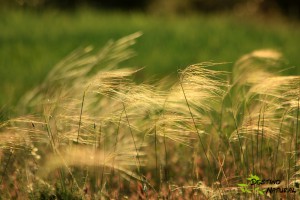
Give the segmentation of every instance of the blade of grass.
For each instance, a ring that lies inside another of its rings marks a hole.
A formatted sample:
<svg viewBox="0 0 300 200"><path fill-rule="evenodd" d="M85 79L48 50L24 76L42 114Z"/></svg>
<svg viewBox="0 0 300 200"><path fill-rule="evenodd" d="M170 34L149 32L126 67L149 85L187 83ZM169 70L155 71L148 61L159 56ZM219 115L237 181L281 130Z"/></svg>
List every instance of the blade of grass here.
<svg viewBox="0 0 300 200"><path fill-rule="evenodd" d="M125 110L123 109L120 115L117 128L116 138L114 146L114 154L116 152L118 143L118 139L120 127L122 118L122 116ZM113 158L113 167L112 168L114 174L114 166L115 158Z"/></svg>
<svg viewBox="0 0 300 200"><path fill-rule="evenodd" d="M156 175L156 179L158 176L158 172L159 174L158 169L158 162L157 147L157 134L156 125L155 123L154 135L155 133L154 137L155 151L155 163Z"/></svg>
<svg viewBox="0 0 300 200"><path fill-rule="evenodd" d="M276 176L277 161L278 157L279 147L281 143L280 141L281 141L280 139L282 131L283 123L286 115L288 111L289 110L285 110L285 111L281 119L281 121L279 131L277 138L277 142L275 154L274 159L274 163L272 165L272 170L271 170L274 180Z"/></svg>
<svg viewBox="0 0 300 200"><path fill-rule="evenodd" d="M264 131L265 115L265 108L263 108L262 121L261 130L262 128L261 135L261 142L260 155L261 159L260 160L260 174L262 170L263 160L263 149L264 135Z"/></svg>
<svg viewBox="0 0 300 200"><path fill-rule="evenodd" d="M258 119L257 125L257 129L256 142L256 162L259 162L259 137L260 125L261 111L261 107L260 109Z"/></svg>
<svg viewBox="0 0 300 200"><path fill-rule="evenodd" d="M185 99L187 106L189 110L189 112L191 116L194 127L200 142L201 146L206 158L208 164L210 169L212 169L211 166L211 165L206 152L202 139L200 136L200 134L196 125L196 123L192 112L188 101L181 81L180 79L180 85Z"/></svg>
<svg viewBox="0 0 300 200"><path fill-rule="evenodd" d="M88 88L87 86L87 89L84 91L82 99L80 111L80 115L78 125L78 129L77 140L77 144L79 140L79 138L81 125L82 121L83 107L85 99L86 92Z"/></svg>
<svg viewBox="0 0 300 200"><path fill-rule="evenodd" d="M300 102L300 98L298 95L297 106L297 111L296 124L296 128L295 132L296 130L295 139L295 170L294 168L296 174L297 170L297 163L299 151L298 145L299 129L299 114Z"/></svg>
<svg viewBox="0 0 300 200"><path fill-rule="evenodd" d="M130 132L134 145L136 153L136 159L138 163L137 168L138 173L140 173L140 168L141 164L140 162L139 155L136 143L134 137L130 123L128 117L124 103L123 101L122 103L125 114L128 125Z"/></svg>
<svg viewBox="0 0 300 200"><path fill-rule="evenodd" d="M207 154L205 150L204 143L203 145L202 138L201 139L200 134L196 125L196 123L192 112L188 101L183 87L181 79L180 80L180 84L182 91L184 95L185 100L190 114L193 122L194 127L198 136L199 140L201 144L201 146L207 160L209 168L211 171L210 177L211 175L214 183L215 180L215 177L213 175L213 170L209 160ZM217 187L218 191L220 194L221 197L222 195L219 187Z"/></svg>

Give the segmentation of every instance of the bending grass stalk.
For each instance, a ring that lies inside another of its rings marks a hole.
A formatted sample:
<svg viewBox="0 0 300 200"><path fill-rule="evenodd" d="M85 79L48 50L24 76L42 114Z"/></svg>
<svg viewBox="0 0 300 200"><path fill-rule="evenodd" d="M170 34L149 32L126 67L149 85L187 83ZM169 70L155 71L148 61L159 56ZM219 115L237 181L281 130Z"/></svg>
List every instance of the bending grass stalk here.
<svg viewBox="0 0 300 200"><path fill-rule="evenodd" d="M194 117L191 111L190 106L185 93L181 80L180 81L180 85L184 95L185 100L189 110L193 123L194 126L198 137L203 151L207 160L210 170L211 168L212 170L211 165L206 152L205 149L202 139L200 136L200 134L197 128Z"/></svg>
<svg viewBox="0 0 300 200"><path fill-rule="evenodd" d="M158 166L157 147L157 128L156 124L158 121L160 116L165 114L163 114L163 113L159 115L155 122L155 147L156 163L156 172L158 178ZM164 133L164 141L163 139L164 143L165 156L166 170L168 165L167 156L167 152L165 140L166 136L165 138L165 131ZM160 170L159 172L160 184L160 188L162 187L162 183L163 181L162 176L161 169L159 169ZM168 97L167 97L164 102L163 107L164 110L167 101ZM165 173L166 181L168 177L167 177Z"/></svg>
<svg viewBox="0 0 300 200"><path fill-rule="evenodd" d="M118 141L119 132L121 123L122 116L124 112L124 108L120 115L120 118L119 118L117 130L116 139L114 147L114 154L116 152ZM113 167L112 168L114 172L114 166L115 158L113 158L113 164L112 162Z"/></svg>
<svg viewBox="0 0 300 200"><path fill-rule="evenodd" d="M168 156L167 152L166 139L165 135L164 133L164 137L163 141L164 145L165 157L165 162L164 175L164 179L167 184L168 180Z"/></svg>
<svg viewBox="0 0 300 200"><path fill-rule="evenodd" d="M134 145L136 152L136 159L138 162L137 168L139 175L140 173L140 168L141 164L140 162L139 155L136 143L134 137L131 127L128 117L124 103L123 101L122 103L126 118L129 128L130 132Z"/></svg>
<svg viewBox="0 0 300 200"><path fill-rule="evenodd" d="M49 116L49 118L45 116L47 115L44 115L45 119L47 132L50 142L53 152L56 152L56 149L54 139L51 128L49 125L49 119L51 116Z"/></svg>
<svg viewBox="0 0 300 200"><path fill-rule="evenodd" d="M155 128L154 132L155 136L154 134L155 144L155 163L156 165L155 164L156 168L156 177L158 177L158 162L157 147L157 136L156 123L155 124Z"/></svg>
<svg viewBox="0 0 300 200"><path fill-rule="evenodd" d="M79 186L76 180L71 171L68 167L67 164L59 152L55 145L53 134L50 126L49 125L49 119L52 116L47 117L44 115L46 123L46 127L49 139L50 139L50 141L53 152L57 154L62 160L69 172L76 185L79 190L80 191L81 191ZM64 172L61 167L60 169L59 167L60 180L62 188L64 192L64 194L66 194L65 177Z"/></svg>
<svg viewBox="0 0 300 200"><path fill-rule="evenodd" d="M97 159L95 159L94 169L95 179L96 181L93 189L95 189L98 185L97 186L98 182L98 169L96 168L99 168L97 164ZM94 157L96 154L97 146L98 138L98 134L96 128L96 124L94 121L94 125L93 129L94 127L95 141L95 145L94 149L95 149L94 153Z"/></svg>
<svg viewBox="0 0 300 200"><path fill-rule="evenodd" d="M258 124L257 125L258 127L257 128L256 143L256 162L260 161L259 160L259 137L260 125L261 111L262 108L260 108L258 119Z"/></svg>
<svg viewBox="0 0 300 200"><path fill-rule="evenodd" d="M165 182L168 186L168 190L167 199L171 198L170 197L170 193L171 193L169 185L169 180L168 165L168 156L167 152L166 139L165 134L164 132L164 137L163 141L164 143L165 157L165 161L164 176L164 180Z"/></svg>
<svg viewBox="0 0 300 200"><path fill-rule="evenodd" d="M103 162L104 162L102 166L101 175L100 188L100 192L102 195L103 183L104 176L105 164L106 164L105 161L106 161L105 156L105 152L104 154L105 150L104 152L105 147L104 144L105 144L103 141ZM99 133L100 131L99 138L99 150L102 148L100 148L102 133L102 127L100 124L100 128Z"/></svg>
<svg viewBox="0 0 300 200"><path fill-rule="evenodd" d="M260 163L260 173L261 173L263 161L263 144L264 140L263 142L264 136L264 130L265 116L264 117L265 113L265 107L263 106L262 120L262 124L261 127L262 125L261 129L262 127L261 141L260 156L261 156Z"/></svg>
<svg viewBox="0 0 300 200"><path fill-rule="evenodd" d="M81 106L80 116L78 125L78 129L77 142L78 143L80 132L82 117L83 112L83 108L86 92L86 90L87 92L89 85L84 92L83 94Z"/></svg>
<svg viewBox="0 0 300 200"><path fill-rule="evenodd" d="M193 123L196 131L199 138L200 143L208 163L210 169L213 170L211 166L210 162L206 153L204 145L200 136L200 134L197 128L194 117L191 111L190 106L187 99L183 86L181 80L180 81L180 85L184 95L185 100L189 110L190 114L192 118ZM218 190L220 194L221 197L222 195L219 189L220 189L218 186ZM213 181L215 181L215 179L213 176ZM212 172L211 175L212 177Z"/></svg>
<svg viewBox="0 0 300 200"><path fill-rule="evenodd" d="M218 132L219 132L223 135L222 127L223 117L223 113L225 101L224 102L225 97L223 97L222 100L220 111L220 116L219 123Z"/></svg>

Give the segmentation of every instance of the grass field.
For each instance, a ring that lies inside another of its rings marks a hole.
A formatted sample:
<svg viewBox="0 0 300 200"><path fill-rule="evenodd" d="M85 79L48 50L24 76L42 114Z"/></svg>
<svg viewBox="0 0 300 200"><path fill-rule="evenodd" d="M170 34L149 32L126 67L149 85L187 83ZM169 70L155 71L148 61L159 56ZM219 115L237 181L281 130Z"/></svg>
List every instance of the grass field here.
<svg viewBox="0 0 300 200"><path fill-rule="evenodd" d="M291 74L300 74L299 46L300 42L300 32L299 23L286 23L282 21L253 18L247 19L225 15L213 16L165 17L156 17L135 13L131 14L107 13L93 11L85 9L68 13L64 13L57 11L38 12L20 11L1 11L0 16L0 77L2 82L0 86L0 105L9 105L14 103L24 92L40 82L54 65L76 48L91 45L97 48L102 47L110 38L114 40L137 31L142 31L143 35L134 47L137 56L124 63L123 66L138 67L145 67L144 73L139 74L139 80L150 79L153 75L160 77L168 75L176 75L177 69L182 68L188 65L205 61L226 62L234 62L242 55L256 49L267 48L273 48L282 52L286 59L285 67L295 67L287 72Z"/></svg>
<svg viewBox="0 0 300 200"><path fill-rule="evenodd" d="M141 34L135 33L110 44L98 53L91 52L89 48L78 50L62 61L48 73L46 79L23 97L17 106L18 116L0 122L0 157L1 161L0 176L0 197L4 199L112 199L254 199L295 199L299 197L300 169L299 121L300 105L300 76L284 76L276 73L281 62L281 53L271 50L259 50L243 56L232 66L232 73L223 72L212 70L214 66L221 65L208 62L190 66L178 72L173 85L164 81L149 84L133 82L136 70L116 67L119 61L131 53L129 48Z"/></svg>
<svg viewBox="0 0 300 200"><path fill-rule="evenodd" d="M295 23L255 18L246 22L238 17L222 15L217 16L157 17L139 14L101 13L94 11L81 10L71 13L48 11L44 13L21 11L5 11L0 13L1 64L0 151L0 199L205 199L297 199L300 193L300 78L298 65L299 26ZM16 102L11 115L4 113ZM138 56L127 61L133 54L133 48ZM73 50L84 46L62 60ZM146 68L138 71L129 67ZM26 94L16 103L22 92ZM96 46L92 51L87 45ZM170 79L161 79L170 74ZM118 38L136 32L119 40ZM117 41L107 43L111 38ZM285 55L283 60L279 50Z"/></svg>

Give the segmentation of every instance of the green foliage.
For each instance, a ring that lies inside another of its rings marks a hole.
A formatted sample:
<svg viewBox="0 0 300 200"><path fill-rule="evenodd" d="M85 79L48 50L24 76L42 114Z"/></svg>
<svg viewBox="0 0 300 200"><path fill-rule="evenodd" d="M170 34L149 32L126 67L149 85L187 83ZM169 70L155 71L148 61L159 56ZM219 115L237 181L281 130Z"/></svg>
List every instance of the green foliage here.
<svg viewBox="0 0 300 200"><path fill-rule="evenodd" d="M250 181L253 180L258 181L261 179L256 175L250 174L250 176L246 179Z"/></svg>
<svg viewBox="0 0 300 200"><path fill-rule="evenodd" d="M176 77L175 71L193 63L197 63L205 61L226 62L234 62L243 54L253 51L254 49L269 48L277 49L283 52L286 60L290 62L285 64L287 68L300 65L298 57L299 46L294 44L300 43L299 38L300 30L297 25L289 22L263 21L258 19L242 20L238 17L222 15L210 16L196 16L167 18L153 17L137 13L128 14L114 13L104 13L83 9L69 13L64 13L57 11L34 12L10 10L0 10L0 41L1 45L0 52L0 77L1 81L0 88L0 105L6 105L15 104L24 92L40 83L53 66L63 57L80 46L92 45L100 49L108 40L117 38L140 30L144 33L135 47L138 56L121 64L122 66L145 67L145 69L136 74L136 80L145 80L159 78L169 75ZM287 74L300 74L299 68L295 67L283 72ZM215 69L226 70L230 71L229 65L217 66Z"/></svg>
<svg viewBox="0 0 300 200"><path fill-rule="evenodd" d="M248 178L247 177L248 182L249 180L250 182L246 184L244 183L240 184L236 184L240 187L240 190L244 193L252 194L252 193L261 195L265 195L265 193L263 193L267 190L265 189L261 189L259 186L255 185L254 187L250 188L248 187L251 185L251 181L255 180L255 182L257 182L261 180L257 175L250 174Z"/></svg>

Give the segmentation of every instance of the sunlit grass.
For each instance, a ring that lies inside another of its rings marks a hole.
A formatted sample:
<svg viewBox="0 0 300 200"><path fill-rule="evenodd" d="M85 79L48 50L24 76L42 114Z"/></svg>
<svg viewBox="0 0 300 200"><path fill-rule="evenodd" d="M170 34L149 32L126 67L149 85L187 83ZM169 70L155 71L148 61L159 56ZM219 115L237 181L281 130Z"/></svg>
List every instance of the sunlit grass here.
<svg viewBox="0 0 300 200"><path fill-rule="evenodd" d="M18 195L33 199L46 197L59 199L120 198L159 198L170 199L195 197L201 199L257 199L259 194L254 192L250 194L243 193L237 184L245 182L252 173L262 178L282 181L282 187L295 187L298 196L299 168L299 120L300 76L282 76L283 57L278 51L269 49L254 51L243 56L233 64L208 62L191 65L178 72L176 82L165 85L166 80L151 84L134 82L133 78L141 69L123 68L118 64L134 55L131 47L142 33L138 32L114 42L110 41L100 50L94 50L90 47L78 49L61 61L49 72L44 81L22 97L16 107L18 117L5 120L0 124L0 132L1 162L4 166L1 170L1 198L18 198ZM215 70L221 65L233 65L232 72ZM287 199L294 199L293 194L284 194ZM260 197L267 199L267 195Z"/></svg>

